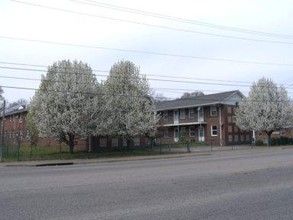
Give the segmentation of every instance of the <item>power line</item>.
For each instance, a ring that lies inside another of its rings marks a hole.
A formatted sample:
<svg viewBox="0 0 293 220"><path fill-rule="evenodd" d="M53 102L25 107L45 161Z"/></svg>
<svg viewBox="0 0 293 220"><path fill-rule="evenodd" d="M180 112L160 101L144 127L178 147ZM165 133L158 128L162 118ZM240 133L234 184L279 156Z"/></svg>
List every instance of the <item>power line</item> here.
<svg viewBox="0 0 293 220"><path fill-rule="evenodd" d="M43 5L26 2L21 1L17 0L10 0L12 1L23 4L42 8L58 11L75 14L88 16L101 18L103 19L112 20L116 21L129 23L146 26L175 31L179 31L189 33L205 35L216 37L228 38L233 39L241 40L258 42L265 43L283 44L292 45L293 43L293 42L276 41L270 40L264 40L252 38L239 37L226 35L210 33L191 30L187 29L183 29L166 26L160 25L151 24L135 21L123 19L104 16L93 14L85 13L67 9L59 8Z"/></svg>
<svg viewBox="0 0 293 220"><path fill-rule="evenodd" d="M244 87L251 87L251 85L234 84L224 83L214 83L209 81L209 79L205 79L208 81L202 82L204 81L200 81L180 80L164 79L156 78L148 78L148 80L153 81L160 81L164 82L181 83L190 84L209 85L221 86ZM10 67L6 67L0 66L0 69L8 69L22 71L32 71L39 72L37 71L43 72L47 72L46 70L34 69L22 68ZM29 80L40 81L43 79L35 78L16 77L10 76L6 76L0 75L0 78L5 78L23 80ZM61 82L63 81L52 80L44 79L44 81ZM97 74L93 74L93 75L98 76L107 77L108 75ZM66 73L71 74L70 72L56 72L59 73Z"/></svg>
<svg viewBox="0 0 293 220"><path fill-rule="evenodd" d="M283 63L264 62L250 61L237 60L229 59L215 58L196 56L189 55L175 54L159 52L149 51L134 50L117 48L104 47L91 45L77 44L58 42L43 40L32 39L22 38L7 36L0 35L0 38L12 40L24 41L28 42L39 43L51 44L55 45L64 46L78 47L87 48L97 49L104 50L108 50L120 52L128 52L132 53L145 54L163 56L182 58L197 59L209 61L225 62L229 62L245 64L265 65L282 66L293 66L293 64Z"/></svg>
<svg viewBox="0 0 293 220"><path fill-rule="evenodd" d="M215 85L233 86L246 87L251 85L232 84L226 83L221 83L203 82L190 81L184 80L174 80L170 79L152 78L148 78L148 80L153 81L171 82L178 83L194 84L198 84ZM13 70L28 71L43 72L47 72L46 70L34 69L25 68L7 67L0 66L0 69L9 69ZM98 76L106 77L109 75L95 74L93 75Z"/></svg>
<svg viewBox="0 0 293 220"><path fill-rule="evenodd" d="M146 77L150 76L159 77L165 77L177 79L184 79L199 80L210 81L223 82L240 83L248 84L252 84L252 82L245 81L229 80L228 80L210 79L206 78L190 77L176 76L165 75L149 74L140 74ZM0 61L0 63L4 64L13 65L24 66L41 67L48 67L44 65L39 65L24 63L8 62L4 61ZM91 71L96 72L105 72L109 73L111 71L103 70L98 70L94 69ZM0 66L0 68L16 68L14 67L6 67ZM28 70L30 70L29 68ZM95 73L94 75L96 75ZM105 76L107 76L106 74ZM45 73L45 70L44 71Z"/></svg>
<svg viewBox="0 0 293 220"><path fill-rule="evenodd" d="M41 67L48 68L48 66L44 65L40 65L32 64L24 63L12 62L0 61L0 63L5 64L11 65L24 66L37 67ZM107 70L100 70L96 69L91 71L98 72L110 72Z"/></svg>
<svg viewBox="0 0 293 220"><path fill-rule="evenodd" d="M142 15L150 17L153 17L161 19L175 21L177 22L190 24L207 27L217 29L228 31L244 33L264 36L277 38L292 39L293 37L292 35L287 35L283 34L275 33L264 32L246 29L232 27L219 25L214 24L210 23L187 19L184 18L161 14L137 9L129 8L101 2L90 0L86 0L82 1L78 0L71 0L71 1L86 5L88 5L116 10L134 14Z"/></svg>
<svg viewBox="0 0 293 220"><path fill-rule="evenodd" d="M187 89L171 88L166 88L154 87L150 89L153 90L166 91L179 94L182 94L182 92L193 92L195 91L191 89ZM41 81L41 79L33 78L18 77L6 76L0 75L0 78L4 78L20 80L38 81ZM222 92L224 91L207 90L201 90L199 91L205 92L203 91L214 92ZM59 82L60 81L54 80L46 80L45 78L45 81L55 82ZM82 84L84 84L83 82ZM288 93L290 93L289 91Z"/></svg>
<svg viewBox="0 0 293 220"><path fill-rule="evenodd" d="M210 98L206 97L214 94L209 94L201 97L202 96L195 97L191 97L182 99L166 97L164 98L168 99L167 101L187 100L192 100L196 99L197 100L201 100L215 102L222 101L220 100L216 100L212 97ZM67 93L82 94L98 96L103 96L105 95L101 93L85 92L80 91L56 90L52 90L48 89L50 90L41 90L44 91L51 92L64 93L69 94ZM36 91L40 91L41 89L27 87L9 86L3 85L0 87L12 89L29 90ZM113 94L114 97L134 97L138 98L140 97L145 98L147 97L142 95L138 95L122 94ZM277 102L289 102L286 100L282 100L280 101L276 101ZM254 102L260 102L260 103L264 101L262 101L255 100ZM236 100L235 98L235 102L239 100L238 99ZM270 101L273 103L274 101ZM233 99L230 100L233 101ZM245 102L245 100L242 101Z"/></svg>

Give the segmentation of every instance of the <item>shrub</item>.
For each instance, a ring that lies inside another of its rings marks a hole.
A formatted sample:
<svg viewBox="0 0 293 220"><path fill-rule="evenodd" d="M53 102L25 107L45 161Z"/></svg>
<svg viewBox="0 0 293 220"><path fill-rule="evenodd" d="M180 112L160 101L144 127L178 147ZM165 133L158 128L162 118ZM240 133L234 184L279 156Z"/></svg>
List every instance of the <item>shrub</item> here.
<svg viewBox="0 0 293 220"><path fill-rule="evenodd" d="M271 145L288 145L293 143L293 139L291 138L285 137L281 137L279 138L272 138L271 141Z"/></svg>
<svg viewBox="0 0 293 220"><path fill-rule="evenodd" d="M256 140L255 143L256 146L264 146L265 145L263 141L261 140Z"/></svg>

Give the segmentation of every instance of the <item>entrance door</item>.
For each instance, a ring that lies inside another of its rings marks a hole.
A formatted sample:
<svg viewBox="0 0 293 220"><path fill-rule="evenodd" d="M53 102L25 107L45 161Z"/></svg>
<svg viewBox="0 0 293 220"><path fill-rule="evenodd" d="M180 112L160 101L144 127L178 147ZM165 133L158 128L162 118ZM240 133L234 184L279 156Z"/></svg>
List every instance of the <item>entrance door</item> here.
<svg viewBox="0 0 293 220"><path fill-rule="evenodd" d="M180 128L176 127L174 129L174 142L178 142L179 140L179 129Z"/></svg>
<svg viewBox="0 0 293 220"><path fill-rule="evenodd" d="M204 114L203 107L198 107L198 122L203 122L204 120Z"/></svg>
<svg viewBox="0 0 293 220"><path fill-rule="evenodd" d="M200 126L198 130L198 138L200 139L198 139L200 142L204 142L205 141L204 132L204 127L202 126Z"/></svg>
<svg viewBox="0 0 293 220"><path fill-rule="evenodd" d="M178 110L174 110L174 124L179 124L179 111Z"/></svg>

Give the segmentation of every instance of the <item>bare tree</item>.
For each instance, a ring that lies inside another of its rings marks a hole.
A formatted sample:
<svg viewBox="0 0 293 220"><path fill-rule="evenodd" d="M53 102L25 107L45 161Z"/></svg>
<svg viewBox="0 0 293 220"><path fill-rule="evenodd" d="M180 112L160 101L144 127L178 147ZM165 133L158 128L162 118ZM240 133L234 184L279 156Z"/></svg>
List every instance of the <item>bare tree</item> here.
<svg viewBox="0 0 293 220"><path fill-rule="evenodd" d="M195 91L193 92L192 92L188 93L190 92L185 92L181 97L181 99L186 99L194 97L202 96L205 94L201 91Z"/></svg>

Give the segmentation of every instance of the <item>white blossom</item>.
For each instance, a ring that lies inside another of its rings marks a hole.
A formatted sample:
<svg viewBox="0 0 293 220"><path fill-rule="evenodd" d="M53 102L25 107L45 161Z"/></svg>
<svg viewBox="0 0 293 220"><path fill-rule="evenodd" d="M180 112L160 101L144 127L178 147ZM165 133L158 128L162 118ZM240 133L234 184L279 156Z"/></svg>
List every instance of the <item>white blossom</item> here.
<svg viewBox="0 0 293 220"><path fill-rule="evenodd" d="M242 129L247 129L266 132L270 142L270 137L273 131L289 126L292 126L292 106L287 94L287 91L282 87L278 87L271 79L261 78L258 82L253 84L249 93L248 97L244 99L236 113L236 124Z"/></svg>
<svg viewBox="0 0 293 220"><path fill-rule="evenodd" d="M155 136L158 119L158 116L155 111L155 107L152 99L150 95L150 88L147 79L140 75L140 70L131 61L120 61L112 66L109 76L104 84L105 104L105 110L104 114L107 129L105 129L110 136L120 136L129 141L134 137L140 135L145 135L151 137Z"/></svg>
<svg viewBox="0 0 293 220"><path fill-rule="evenodd" d="M71 153L73 150L75 138L97 133L96 124L99 123L100 110L99 87L95 77L92 72L91 68L85 63L74 61L72 62L63 60L48 67L47 75L42 77L42 81L39 90L36 92L31 104L34 120L41 134L46 135L51 135L58 137L69 145Z"/></svg>

